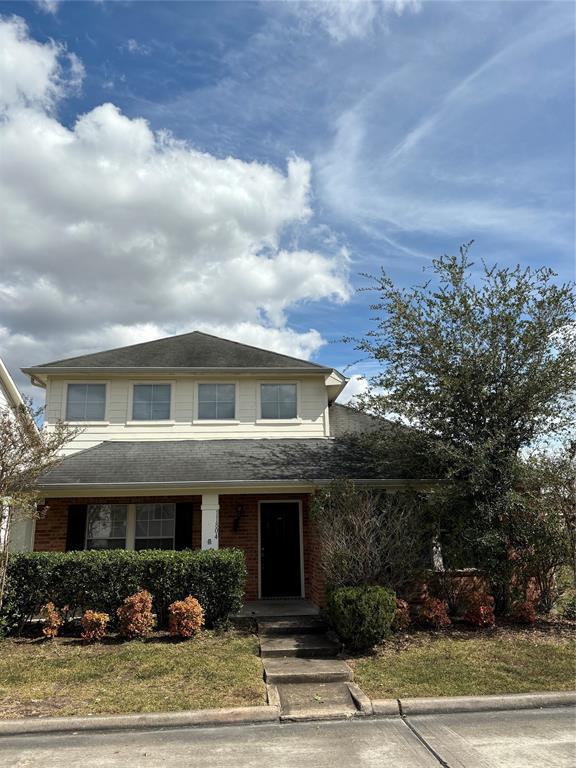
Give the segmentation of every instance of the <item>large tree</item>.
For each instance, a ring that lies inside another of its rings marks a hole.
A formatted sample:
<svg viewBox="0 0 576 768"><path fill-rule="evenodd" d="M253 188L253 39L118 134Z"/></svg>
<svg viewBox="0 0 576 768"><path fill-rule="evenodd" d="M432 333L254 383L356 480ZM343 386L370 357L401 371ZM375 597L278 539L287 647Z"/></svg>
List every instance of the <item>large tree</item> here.
<svg viewBox="0 0 576 768"><path fill-rule="evenodd" d="M43 411L34 409L30 401L15 407L0 407L0 610L2 605L9 552L9 546L12 526L15 519L32 518L38 516L38 509L41 498L36 487L38 478L62 460L61 448L78 434L79 429L60 421L49 428L38 429L36 424Z"/></svg>
<svg viewBox="0 0 576 768"><path fill-rule="evenodd" d="M370 380L371 389L360 399L360 406L398 425L396 443L414 463L411 471L452 480L440 496L440 523L446 538L468 545L482 565L508 578L503 565L507 546L506 527L517 501L518 468L522 452L537 441L574 430L576 398L576 304L573 284L559 284L551 268L500 268L470 261L470 244L461 248L458 256L446 256L433 260L426 281L411 288L398 287L384 271L370 281L379 298L371 306L374 326L362 339L355 339L356 348L375 360L379 370ZM381 442L387 446L390 455L391 434L388 426Z"/></svg>

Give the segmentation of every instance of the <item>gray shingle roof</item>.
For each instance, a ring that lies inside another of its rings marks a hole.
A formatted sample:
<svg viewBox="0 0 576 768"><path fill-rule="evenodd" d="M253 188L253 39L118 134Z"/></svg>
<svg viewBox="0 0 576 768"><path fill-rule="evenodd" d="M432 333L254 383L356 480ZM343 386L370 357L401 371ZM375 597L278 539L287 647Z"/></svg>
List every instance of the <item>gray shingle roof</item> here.
<svg viewBox="0 0 576 768"><path fill-rule="evenodd" d="M320 365L296 358L232 341L197 331L189 333L124 347L46 363L33 368L40 371L44 368L265 368L316 370L320 373L330 370Z"/></svg>
<svg viewBox="0 0 576 768"><path fill-rule="evenodd" d="M270 482L330 479L338 477L362 478L379 477L370 474L365 455L357 454L342 442L327 439L226 439L222 440L156 441L109 441L67 457L60 465L46 474L40 481L41 488L66 485L155 484L192 484L226 482Z"/></svg>

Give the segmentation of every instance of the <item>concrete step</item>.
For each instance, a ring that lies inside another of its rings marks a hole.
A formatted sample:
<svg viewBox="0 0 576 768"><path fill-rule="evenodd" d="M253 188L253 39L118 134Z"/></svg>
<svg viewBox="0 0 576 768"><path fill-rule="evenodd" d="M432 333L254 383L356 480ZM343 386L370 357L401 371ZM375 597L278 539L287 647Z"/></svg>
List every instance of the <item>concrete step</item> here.
<svg viewBox="0 0 576 768"><path fill-rule="evenodd" d="M290 635L266 635L260 637L260 649L262 658L284 657L329 658L336 656L339 652L340 646L324 635L308 634L294 634Z"/></svg>
<svg viewBox="0 0 576 768"><path fill-rule="evenodd" d="M280 635L303 634L319 634L323 633L327 630L327 626L321 618L316 616L294 616L296 617L274 618L258 619L258 630L260 635Z"/></svg>
<svg viewBox="0 0 576 768"><path fill-rule="evenodd" d="M278 684L285 683L327 683L353 680L353 671L344 661L333 660L302 658L264 658L263 663L266 682Z"/></svg>
<svg viewBox="0 0 576 768"><path fill-rule="evenodd" d="M281 684L277 687L281 710L281 718L285 720L338 718L355 716L358 712L347 685L344 681L334 683L315 683Z"/></svg>

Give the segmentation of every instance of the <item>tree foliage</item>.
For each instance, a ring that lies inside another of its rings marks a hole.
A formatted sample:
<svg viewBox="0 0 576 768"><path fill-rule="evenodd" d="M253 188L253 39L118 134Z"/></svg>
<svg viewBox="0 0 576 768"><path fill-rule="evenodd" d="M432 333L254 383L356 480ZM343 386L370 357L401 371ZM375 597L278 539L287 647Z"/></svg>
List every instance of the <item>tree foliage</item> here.
<svg viewBox="0 0 576 768"><path fill-rule="evenodd" d="M0 407L0 610L3 600L11 529L14 519L36 516L40 497L36 488L37 479L46 472L54 467L62 460L61 448L78 434L79 429L63 422L58 422L49 428L38 429L36 423L42 412L40 408L35 410L29 400L16 407Z"/></svg>
<svg viewBox="0 0 576 768"><path fill-rule="evenodd" d="M378 371L370 380L370 390L358 400L358 406L388 420L381 434L366 438L385 462L391 454L400 450L410 463L409 473L453 481L435 495L434 504L443 534L443 541L456 545L448 556L486 567L503 586L510 578L509 545L510 524L524 502L515 492L522 475L522 454L539 439L574 434L576 422L576 302L573 284L558 284L554 272L547 268L500 268L470 261L470 243L456 255L432 260L430 279L412 288L399 288L385 272L370 279L379 299L371 305L374 327L354 345L378 364Z"/></svg>

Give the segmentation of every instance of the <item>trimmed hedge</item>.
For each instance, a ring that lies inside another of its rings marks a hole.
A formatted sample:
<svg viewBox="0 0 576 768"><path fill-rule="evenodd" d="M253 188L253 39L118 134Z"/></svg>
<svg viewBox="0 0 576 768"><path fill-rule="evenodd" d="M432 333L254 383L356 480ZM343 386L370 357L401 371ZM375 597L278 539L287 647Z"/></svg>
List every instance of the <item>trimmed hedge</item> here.
<svg viewBox="0 0 576 768"><path fill-rule="evenodd" d="M344 645L353 650L361 650L370 648L384 639L390 632L396 609L396 597L393 591L380 586L340 587L329 593L327 599L327 615L332 626Z"/></svg>
<svg viewBox="0 0 576 768"><path fill-rule="evenodd" d="M17 553L10 555L5 598L0 623L8 632L20 631L31 618L38 614L42 606L51 600L59 609L68 606L68 617L89 610L108 613L112 618L125 598L143 589L150 591L154 597L154 606L160 626L167 623L169 605L190 595L196 597L204 610L207 626L213 626L221 623L241 608L245 588L246 568L243 551L235 549L180 551L148 550L137 552L127 550Z"/></svg>

